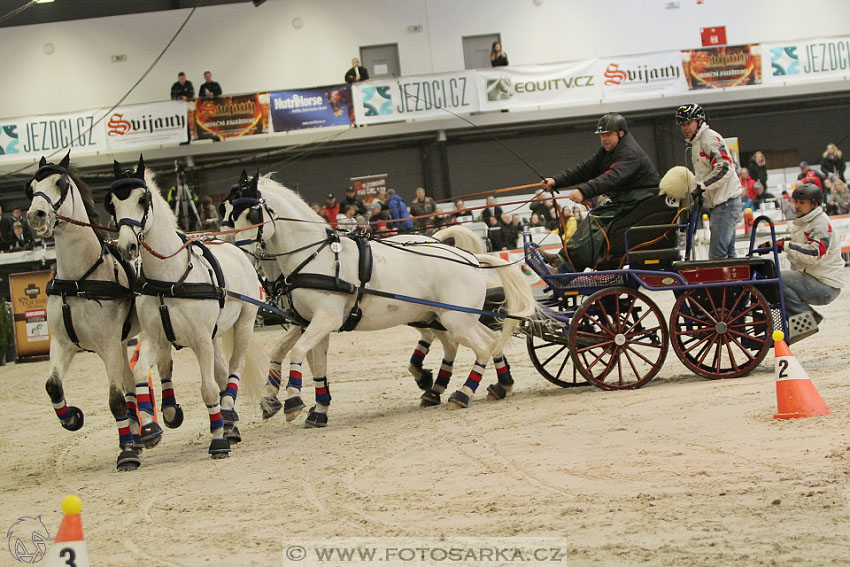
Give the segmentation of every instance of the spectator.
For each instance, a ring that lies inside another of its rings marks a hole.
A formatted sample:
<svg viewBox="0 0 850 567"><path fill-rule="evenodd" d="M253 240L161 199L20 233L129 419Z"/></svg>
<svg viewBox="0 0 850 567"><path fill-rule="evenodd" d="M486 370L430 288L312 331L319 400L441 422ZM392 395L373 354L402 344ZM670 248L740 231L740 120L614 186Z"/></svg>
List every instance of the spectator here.
<svg viewBox="0 0 850 567"><path fill-rule="evenodd" d="M21 222L16 221L12 223L12 235L8 245L8 251L17 251L30 249L32 246L32 238L26 236Z"/></svg>
<svg viewBox="0 0 850 567"><path fill-rule="evenodd" d="M345 74L344 78L345 82L350 84L356 82L368 80L369 76L368 69L360 64L360 60L357 58L353 58L351 62L352 66Z"/></svg>
<svg viewBox="0 0 850 567"><path fill-rule="evenodd" d="M792 220L796 218L796 212L793 204L791 200L790 196L786 190L783 190L781 197L780 207L782 211L784 220Z"/></svg>
<svg viewBox="0 0 850 567"><path fill-rule="evenodd" d="M845 176L844 176L846 164L843 159L842 151L833 143L830 143L823 154L821 164L821 172L826 175L830 173L835 173L841 180L846 182Z"/></svg>
<svg viewBox="0 0 850 567"><path fill-rule="evenodd" d="M204 71L204 77L205 81L201 86L199 90L199 97L204 98L209 98L220 97L222 94L222 90L218 82L212 81L212 76L210 71Z"/></svg>
<svg viewBox="0 0 850 567"><path fill-rule="evenodd" d="M836 177L831 182L830 201L828 209L828 214L839 214L841 215L850 213L850 190L845 182ZM830 183L828 179L828 184Z"/></svg>
<svg viewBox="0 0 850 567"><path fill-rule="evenodd" d="M506 54L503 50L500 41L494 41L491 47L490 59L492 67L503 66L509 66L508 58Z"/></svg>
<svg viewBox="0 0 850 567"><path fill-rule="evenodd" d="M367 215L368 211L363 201L357 198L354 187L350 186L346 188L345 195L340 204L343 211L349 205L353 205L356 207L358 215Z"/></svg>
<svg viewBox="0 0 850 567"><path fill-rule="evenodd" d="M779 251L785 252L792 270L782 270L782 277L786 310L789 321L810 312L816 324L822 322L823 316L813 309L810 305L827 305L838 297L843 286L844 262L842 258L840 241L821 205L823 201L823 191L812 183L802 183L792 193L797 218L789 225L790 237L779 240L777 244ZM793 330L797 326L789 324L789 329ZM789 338L792 343L795 338L792 334ZM811 333L796 337L798 340Z"/></svg>
<svg viewBox="0 0 850 567"><path fill-rule="evenodd" d="M498 224L498 220L502 214L502 208L496 205L496 199L494 195L490 195L486 197L486 208L481 210L480 221L486 223L488 227L496 226Z"/></svg>
<svg viewBox="0 0 850 567"><path fill-rule="evenodd" d="M530 203L529 208L531 212L536 213L543 224L544 225L553 219L548 215L552 204L549 194L542 189L537 189L535 192L535 200Z"/></svg>
<svg viewBox="0 0 850 567"><path fill-rule="evenodd" d="M376 196L373 200L373 204L376 201L380 203L383 211L388 211L388 200L387 193L385 188L378 188Z"/></svg>
<svg viewBox="0 0 850 567"><path fill-rule="evenodd" d="M519 226L513 222L513 216L509 213L503 213L500 217L496 226L490 228L488 232L493 250L511 250L517 248L517 241L521 230Z"/></svg>
<svg viewBox="0 0 850 567"><path fill-rule="evenodd" d="M326 220L326 219L323 208L322 207L318 202L312 202L310 205L311 209L320 217L323 219L321 220Z"/></svg>
<svg viewBox="0 0 850 567"><path fill-rule="evenodd" d="M357 213L357 206L355 205L351 204L344 207L345 211L343 215L337 217L337 227L339 231L348 233L357 229L357 221L356 217Z"/></svg>
<svg viewBox="0 0 850 567"><path fill-rule="evenodd" d="M797 180L803 183L810 183L815 185L823 191L826 178L821 172L811 169L806 161L803 161L799 163L801 172L798 175Z"/></svg>
<svg viewBox="0 0 850 567"><path fill-rule="evenodd" d="M7 248L12 236L12 224L9 218L3 216L2 206L0 206L0 249L5 250Z"/></svg>
<svg viewBox="0 0 850 567"><path fill-rule="evenodd" d="M764 187L767 187L767 180L768 176L767 172L766 159L762 151L756 151L750 159L747 167L749 176L755 181L760 181Z"/></svg>
<svg viewBox="0 0 850 567"><path fill-rule="evenodd" d="M337 223L337 217L340 211L340 205L337 203L336 198L333 194L327 194L326 203L323 208L323 216L332 227L336 229Z"/></svg>
<svg viewBox="0 0 850 567"><path fill-rule="evenodd" d="M193 99L195 92L192 82L187 80L185 72L178 72L178 79L171 87L171 100L182 100L187 101Z"/></svg>
<svg viewBox="0 0 850 567"><path fill-rule="evenodd" d="M22 210L19 206L15 206L12 210L12 214L10 220L13 225L16 221L22 224L24 236L31 241L34 239L34 234L27 220L22 214Z"/></svg>
<svg viewBox="0 0 850 567"><path fill-rule="evenodd" d="M527 226L530 228L545 227L545 222L540 219L540 215L536 212L532 212Z"/></svg>
<svg viewBox="0 0 850 567"><path fill-rule="evenodd" d="M208 231L219 231L219 218L218 213L210 196L205 196L201 201L200 219L201 221L201 229Z"/></svg>
<svg viewBox="0 0 850 567"><path fill-rule="evenodd" d="M414 227L413 222L410 218L409 209L401 196L396 193L394 189L391 188L387 190L388 200L388 208L391 220L394 221L389 224L397 230L412 230Z"/></svg>
<svg viewBox="0 0 850 567"><path fill-rule="evenodd" d="M686 140L686 144L691 147L691 158L698 191L703 194L703 203L709 214L711 233L709 245L709 259L735 258L736 254L735 248L736 226L742 211L742 187L732 163L725 141L720 134L708 127L704 110L697 104L688 104L678 107L676 114L676 119Z"/></svg>
<svg viewBox="0 0 850 567"><path fill-rule="evenodd" d="M773 195L766 193L764 188L760 182L754 182L753 189L754 197L752 201L752 207L754 210L763 208L764 202L768 199L774 199Z"/></svg>
<svg viewBox="0 0 850 567"><path fill-rule="evenodd" d="M415 197L410 206L410 212L412 216L433 215L434 216L415 219L414 224L417 229L424 230L429 228L433 229L437 216L433 214L438 210L435 200L431 197L427 196L424 188L418 187L415 192Z"/></svg>
<svg viewBox="0 0 850 567"><path fill-rule="evenodd" d="M455 199L454 204L455 210L449 214L449 218L455 223L459 222L459 219L463 217L471 217L472 213L466 207L463 199Z"/></svg>
<svg viewBox="0 0 850 567"><path fill-rule="evenodd" d="M741 168L740 175L740 180L742 188L742 197L747 199L742 205L742 208L755 208L753 203L754 203L756 197L755 188L754 188L756 181L751 177L748 168Z"/></svg>

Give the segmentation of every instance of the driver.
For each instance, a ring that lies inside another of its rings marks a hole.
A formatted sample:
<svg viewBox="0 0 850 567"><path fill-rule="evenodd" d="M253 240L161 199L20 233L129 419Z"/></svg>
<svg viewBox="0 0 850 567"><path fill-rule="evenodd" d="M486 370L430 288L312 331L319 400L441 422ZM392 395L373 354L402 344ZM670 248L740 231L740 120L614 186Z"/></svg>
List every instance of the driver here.
<svg viewBox="0 0 850 567"><path fill-rule="evenodd" d="M545 177L543 184L549 190L565 187L573 187L566 197L578 203L606 194L610 199L596 208L581 221L566 247L557 255L563 264L559 269L563 272L579 272L588 267L593 268L607 252L605 248L605 232L609 232L616 221L624 217L646 200L657 194L660 177L653 163L628 130L627 122L621 114L609 113L599 119L595 133L600 136L601 148L587 160L552 177ZM547 260L553 257L547 254Z"/></svg>

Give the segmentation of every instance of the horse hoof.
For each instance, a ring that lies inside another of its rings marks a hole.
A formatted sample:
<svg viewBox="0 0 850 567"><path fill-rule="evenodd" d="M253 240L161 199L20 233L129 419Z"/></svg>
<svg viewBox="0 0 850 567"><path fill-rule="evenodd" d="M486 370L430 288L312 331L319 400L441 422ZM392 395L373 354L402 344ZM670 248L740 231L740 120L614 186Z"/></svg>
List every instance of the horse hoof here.
<svg viewBox="0 0 850 567"><path fill-rule="evenodd" d="M224 435L228 441L230 445L236 444L242 441L241 435L237 426L234 425L230 430L226 425Z"/></svg>
<svg viewBox="0 0 850 567"><path fill-rule="evenodd" d="M162 439L163 431L161 427L155 422L151 422L141 427L140 435L141 441L145 448L150 449L158 445Z"/></svg>
<svg viewBox="0 0 850 567"><path fill-rule="evenodd" d="M84 413L77 407L73 406L69 406L70 417L66 420L60 422L63 428L69 431L76 431L82 428L84 424Z"/></svg>
<svg viewBox="0 0 850 567"><path fill-rule="evenodd" d="M416 383L420 390L425 391L429 390L433 385L433 373L431 369L421 368L419 377L415 379Z"/></svg>
<svg viewBox="0 0 850 567"><path fill-rule="evenodd" d="M487 391L488 392L487 399L492 401L504 399L507 395L507 391L500 383L495 383L488 386Z"/></svg>
<svg viewBox="0 0 850 567"><path fill-rule="evenodd" d="M127 471L133 471L139 468L141 463L136 452L130 449L125 449L119 454L116 467L118 471L124 472Z"/></svg>
<svg viewBox="0 0 850 567"><path fill-rule="evenodd" d="M293 421L299 414L302 409L306 407L302 400L298 395L285 400L283 407L285 415L286 421L289 422Z"/></svg>
<svg viewBox="0 0 850 567"><path fill-rule="evenodd" d="M182 425L184 418L183 410L179 404L175 406L164 406L160 409L163 416L164 425L171 429L176 429ZM165 411L170 407L174 409L174 415L169 420L168 414L172 412Z"/></svg>
<svg viewBox="0 0 850 567"><path fill-rule="evenodd" d="M231 450L228 440L225 438L213 438L210 445L209 450L210 457L213 459L223 459L228 457Z"/></svg>
<svg viewBox="0 0 850 567"><path fill-rule="evenodd" d="M280 401L275 397L269 396L265 396L261 401L261 406L263 418L264 420L272 417L278 413L283 407Z"/></svg>
<svg viewBox="0 0 850 567"><path fill-rule="evenodd" d="M440 393L434 391L429 389L423 393L421 397L420 407L432 407L437 406L441 404L441 398Z"/></svg>
<svg viewBox="0 0 850 567"><path fill-rule="evenodd" d="M469 404L469 396L461 391L455 391L450 397L448 401L448 409L455 409L468 408Z"/></svg>
<svg viewBox="0 0 850 567"><path fill-rule="evenodd" d="M237 413L235 409L222 409L221 412L223 421L225 425L232 424L238 422L239 418Z"/></svg>
<svg viewBox="0 0 850 567"><path fill-rule="evenodd" d="M323 428L327 426L328 419L327 414L314 411L310 411L307 418L305 422L305 428Z"/></svg>

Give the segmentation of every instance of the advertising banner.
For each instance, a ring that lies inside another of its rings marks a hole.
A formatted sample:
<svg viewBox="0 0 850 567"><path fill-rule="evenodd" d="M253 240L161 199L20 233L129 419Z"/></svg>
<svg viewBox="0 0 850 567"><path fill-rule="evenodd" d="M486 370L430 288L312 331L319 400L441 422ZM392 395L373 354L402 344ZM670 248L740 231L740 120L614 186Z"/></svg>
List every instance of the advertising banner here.
<svg viewBox="0 0 850 567"><path fill-rule="evenodd" d="M803 80L822 79L826 80L850 75L850 37L804 40L761 44L764 80L765 84L775 84Z"/></svg>
<svg viewBox="0 0 850 567"><path fill-rule="evenodd" d="M337 126L350 126L354 121L354 111L351 90L347 84L304 89L269 92L269 102L273 131L280 132L310 128Z"/></svg>
<svg viewBox="0 0 850 567"><path fill-rule="evenodd" d="M682 63L688 85L691 90L735 87L742 86L760 84L762 67L759 45L742 45L682 51Z"/></svg>
<svg viewBox="0 0 850 567"><path fill-rule="evenodd" d="M451 117L447 110L457 114L468 114L479 109L474 71L462 71L462 72L417 76L365 81L352 84L352 89L357 124L369 124L429 117Z"/></svg>
<svg viewBox="0 0 850 567"><path fill-rule="evenodd" d="M206 99L196 99L194 116L195 134L196 139L219 139L231 137L238 137L269 132L269 93L254 93L249 95L229 96Z"/></svg>
<svg viewBox="0 0 850 567"><path fill-rule="evenodd" d="M479 98L481 110L490 110L551 105L566 105L601 99L602 95L601 85L595 73L596 60L547 65L533 65L510 67L498 67L491 70L477 70Z"/></svg>
<svg viewBox="0 0 850 567"><path fill-rule="evenodd" d="M356 197L361 200L367 205L371 205L378 193L381 189L386 190L388 174L374 174L372 175L356 177L351 178L351 185L355 190Z"/></svg>
<svg viewBox="0 0 850 567"><path fill-rule="evenodd" d="M103 121L106 131L106 137L110 150L115 151L143 147L151 147L159 145L176 145L187 140L187 102L180 100L118 107Z"/></svg>
<svg viewBox="0 0 850 567"><path fill-rule="evenodd" d="M14 320L17 350L19 359L49 355L50 337L47 320L47 303L46 286L53 274L49 271L9 274L10 295Z"/></svg>
<svg viewBox="0 0 850 567"><path fill-rule="evenodd" d="M74 154L104 151L106 149L104 128L100 125L95 126L95 122L102 114L102 110L93 109L74 113L40 116L23 117L4 120L0 119L0 162L39 158L60 150L64 156L65 148L72 150Z"/></svg>
<svg viewBox="0 0 850 567"><path fill-rule="evenodd" d="M683 72L681 51L671 51L627 57L613 57L600 59L603 95L605 99L614 99L636 97L651 97L675 95L687 92L688 88Z"/></svg>

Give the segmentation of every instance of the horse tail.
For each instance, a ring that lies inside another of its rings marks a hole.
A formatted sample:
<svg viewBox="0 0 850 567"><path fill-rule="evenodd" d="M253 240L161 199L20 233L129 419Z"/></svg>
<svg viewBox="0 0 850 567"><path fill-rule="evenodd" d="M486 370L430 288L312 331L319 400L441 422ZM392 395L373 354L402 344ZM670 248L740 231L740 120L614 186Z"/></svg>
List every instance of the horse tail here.
<svg viewBox="0 0 850 567"><path fill-rule="evenodd" d="M444 243L450 244L456 247L470 252L474 254L483 254L487 253L485 241L476 233L461 225L454 225L442 229L433 234L433 237Z"/></svg>
<svg viewBox="0 0 850 567"><path fill-rule="evenodd" d="M239 398L240 402L258 403L262 398L267 375L267 358L265 354L256 344L253 339L248 346L245 359L245 364L240 381ZM230 359L234 345L232 328L220 334L218 338L222 353L226 361Z"/></svg>
<svg viewBox="0 0 850 567"><path fill-rule="evenodd" d="M531 285L517 265L511 265L497 256L485 254L477 254L476 258L483 266L493 266L502 284L505 298L505 308L506 314L516 317L530 317L538 310L538 305L533 296ZM493 352L498 353L503 351L510 339L513 332L520 324L520 320L509 318L504 318L498 340Z"/></svg>

